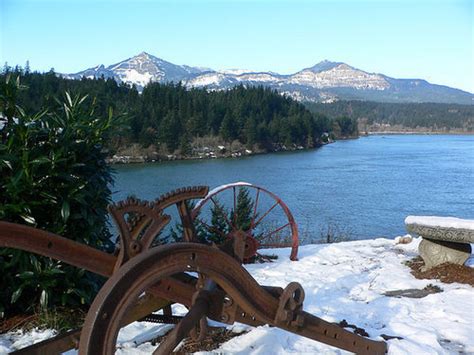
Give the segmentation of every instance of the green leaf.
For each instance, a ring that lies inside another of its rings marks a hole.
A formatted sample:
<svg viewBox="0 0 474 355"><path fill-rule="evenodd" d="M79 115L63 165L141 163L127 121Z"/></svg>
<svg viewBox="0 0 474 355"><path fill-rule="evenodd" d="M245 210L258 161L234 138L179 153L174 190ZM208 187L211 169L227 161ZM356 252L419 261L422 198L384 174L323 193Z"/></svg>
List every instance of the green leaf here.
<svg viewBox="0 0 474 355"><path fill-rule="evenodd" d="M56 268L54 269L52 269L48 272L51 274L64 274L64 271L60 269Z"/></svg>
<svg viewBox="0 0 474 355"><path fill-rule="evenodd" d="M8 167L9 167L10 170L13 170L12 166L10 161L6 160L2 160L2 162L1 160L2 164Z"/></svg>
<svg viewBox="0 0 474 355"><path fill-rule="evenodd" d="M70 206L68 202L66 201L64 201L62 205L61 212L61 216L64 222L68 222L67 221L70 215Z"/></svg>
<svg viewBox="0 0 474 355"><path fill-rule="evenodd" d="M20 287L12 294L11 299L11 303L15 303L21 295L23 290L23 289L24 288Z"/></svg>
<svg viewBox="0 0 474 355"><path fill-rule="evenodd" d="M33 277L34 275L35 274L31 271L26 271L18 275L19 278L24 279L29 279Z"/></svg>
<svg viewBox="0 0 474 355"><path fill-rule="evenodd" d="M49 163L52 161L46 157L40 157L42 158L38 158L31 161L31 164L40 164Z"/></svg>
<svg viewBox="0 0 474 355"><path fill-rule="evenodd" d="M71 98L69 92L66 92L65 94L67 102L70 107L73 106Z"/></svg>
<svg viewBox="0 0 474 355"><path fill-rule="evenodd" d="M41 308L45 309L47 308L49 296L47 291L43 289L40 298L40 304Z"/></svg>
<svg viewBox="0 0 474 355"><path fill-rule="evenodd" d="M19 216L29 224L33 224L32 225L36 224L36 221L34 217L33 216L25 215L21 215Z"/></svg>

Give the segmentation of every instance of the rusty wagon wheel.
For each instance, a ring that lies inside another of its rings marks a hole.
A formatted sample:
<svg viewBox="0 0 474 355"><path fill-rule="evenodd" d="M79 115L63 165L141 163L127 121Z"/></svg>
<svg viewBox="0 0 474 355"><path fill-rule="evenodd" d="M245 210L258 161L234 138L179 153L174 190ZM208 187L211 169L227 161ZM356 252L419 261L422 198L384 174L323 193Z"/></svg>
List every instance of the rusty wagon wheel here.
<svg viewBox="0 0 474 355"><path fill-rule="evenodd" d="M209 192L207 196L198 202L191 213L198 235L210 242L222 243L239 235L244 237L245 243L242 259L245 263L251 261L257 256L265 257L259 254L258 249L269 248L291 247L290 260L297 260L298 242L298 230L293 216L287 205L275 194L261 187L245 182L237 182L217 187Z"/></svg>
<svg viewBox="0 0 474 355"><path fill-rule="evenodd" d="M245 269L241 268L239 262L230 256L214 248L196 243L173 243L151 249L132 259L117 271L104 285L95 299L88 312L80 339L79 354L84 355L88 354L107 355L115 353L118 347L117 339L129 313L146 293L159 293L173 302L181 303L189 308L188 312L165 337L153 354L170 354L181 341L191 335L197 326L201 326L207 317L232 324L233 320L225 319L225 303L230 301L229 305L244 303L246 307L238 313L245 317L252 319L256 322L262 321L271 322L272 318L266 313L276 310L278 303L270 293L261 288ZM198 274L203 281L191 287L191 298L188 287L179 291L170 289L168 281L189 272Z"/></svg>
<svg viewBox="0 0 474 355"><path fill-rule="evenodd" d="M387 354L387 343L364 338L342 328L338 325L324 320L303 311L304 291L299 283L292 282L275 294L267 287L261 286L235 258L215 248L195 243L174 243L153 248L132 259L121 268L105 283L88 311L79 345L79 354L109 355L116 352L119 333L124 324L128 314L144 294L157 292L162 294L171 301L179 302L189 307L189 311L166 337L161 339L153 354L169 354L175 351L181 342L191 334L193 329L206 317L232 325L236 321L250 325L259 325L268 324L317 341L359 354ZM183 274L199 273L202 283L197 283L190 290L185 288L178 292L170 287L170 281Z"/></svg>

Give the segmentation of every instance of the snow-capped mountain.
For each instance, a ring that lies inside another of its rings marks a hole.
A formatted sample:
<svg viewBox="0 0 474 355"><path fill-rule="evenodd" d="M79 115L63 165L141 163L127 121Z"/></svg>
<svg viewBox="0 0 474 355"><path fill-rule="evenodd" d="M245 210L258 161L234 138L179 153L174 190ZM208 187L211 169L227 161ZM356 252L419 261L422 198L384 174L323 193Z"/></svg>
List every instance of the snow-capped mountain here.
<svg viewBox="0 0 474 355"><path fill-rule="evenodd" d="M156 57L145 52L143 52L135 56L127 59L118 63L105 67L102 65L73 74L65 74L64 77L75 79L81 78L84 76L88 78L97 77L113 78L119 82L124 82L128 84L135 84L141 90L150 82L176 82L185 81L211 69L194 67L183 65L176 65Z"/></svg>
<svg viewBox="0 0 474 355"><path fill-rule="evenodd" d="M326 88L349 87L357 89L386 90L390 85L380 74L371 74L354 68L344 63L333 63L326 61L324 61L310 68L305 69L291 76L288 82L292 84L303 85L321 89Z"/></svg>
<svg viewBox="0 0 474 355"><path fill-rule="evenodd" d="M136 85L140 92L150 82L180 82L189 87L202 87L211 90L224 90L240 84L247 86L261 85L270 87L288 96L300 101L329 102L342 99L381 101L388 102L430 102L474 104L474 95L461 90L439 85L431 84L421 79L396 79L380 74L366 72L341 62L324 61L290 75L283 75L272 72L257 72L239 69L215 70L184 65L176 65L144 52L138 55L107 67L101 65L73 74L61 74L65 77L74 79L100 77L113 78L119 82Z"/></svg>

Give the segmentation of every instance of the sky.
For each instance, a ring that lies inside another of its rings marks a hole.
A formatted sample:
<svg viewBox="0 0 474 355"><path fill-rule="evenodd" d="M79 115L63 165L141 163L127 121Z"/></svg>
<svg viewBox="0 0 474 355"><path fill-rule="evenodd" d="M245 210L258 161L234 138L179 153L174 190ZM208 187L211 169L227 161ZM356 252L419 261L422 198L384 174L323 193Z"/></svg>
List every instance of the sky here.
<svg viewBox="0 0 474 355"><path fill-rule="evenodd" d="M368 0L364 1L336 0L297 0L279 1L223 0L203 1L101 0L0 0L0 64L23 65L28 61L32 70L46 71L53 67L57 72L72 73L101 64L110 65L145 51L172 63L220 69L238 68L291 74L324 60L343 62L368 72L382 73L395 78L422 78L434 83L474 92L474 76L473 35L474 29L473 0Z"/></svg>

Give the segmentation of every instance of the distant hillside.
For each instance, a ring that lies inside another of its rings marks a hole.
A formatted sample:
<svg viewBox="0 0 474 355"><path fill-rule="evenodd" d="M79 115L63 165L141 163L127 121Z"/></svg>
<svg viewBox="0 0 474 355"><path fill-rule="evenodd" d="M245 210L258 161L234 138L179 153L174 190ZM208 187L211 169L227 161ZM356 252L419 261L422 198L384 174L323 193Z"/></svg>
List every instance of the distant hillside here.
<svg viewBox="0 0 474 355"><path fill-rule="evenodd" d="M180 84L169 84L151 83L146 86L140 96L136 90L123 83L119 84L110 78L72 80L59 77L53 72L43 73L16 71L7 75L20 75L20 82L28 88L18 92L18 104L30 112L37 112L43 109L55 108L58 103L55 98L63 96L66 91L74 95L88 95L86 103L95 105L94 119L107 119L111 107L115 114L124 115L124 125L116 128L115 133L110 137L109 146L112 152L123 150L135 144L139 154L147 155L152 159L172 159L176 157L215 156L217 152L228 155L250 154L262 152L299 149L317 147L327 140L333 126L326 117L312 113L303 105L268 88L262 87L245 88L242 84L229 90L217 91L210 91L203 89L189 89ZM0 82L5 79L6 72L0 75Z"/></svg>
<svg viewBox="0 0 474 355"><path fill-rule="evenodd" d="M443 103L474 104L474 94L445 86L432 84L423 79L400 79L392 78L382 74L366 72L341 62L323 61L311 67L303 69L291 75L283 75L272 72L257 72L239 69L219 71L207 68L192 67L185 65L176 65L147 53L143 52L135 56L108 66L101 65L71 74L59 74L69 79L94 78L112 78L118 82L136 86L140 93L149 82L167 83L172 82L182 82L185 87L199 87L214 90L228 89L238 85L251 86L266 86L299 101L320 102L331 102L339 100L359 100L383 102L432 102Z"/></svg>
<svg viewBox="0 0 474 355"><path fill-rule="evenodd" d="M381 125L400 126L395 129L408 128L427 128L438 132L451 131L470 133L474 133L474 105L468 105L449 104L429 103L387 103L352 101L336 101L338 102L324 104L320 103L307 103L306 106L312 111L326 115L331 118L346 116L350 118L358 120L369 126L373 126L372 129L376 129ZM386 126L384 129L389 130Z"/></svg>

